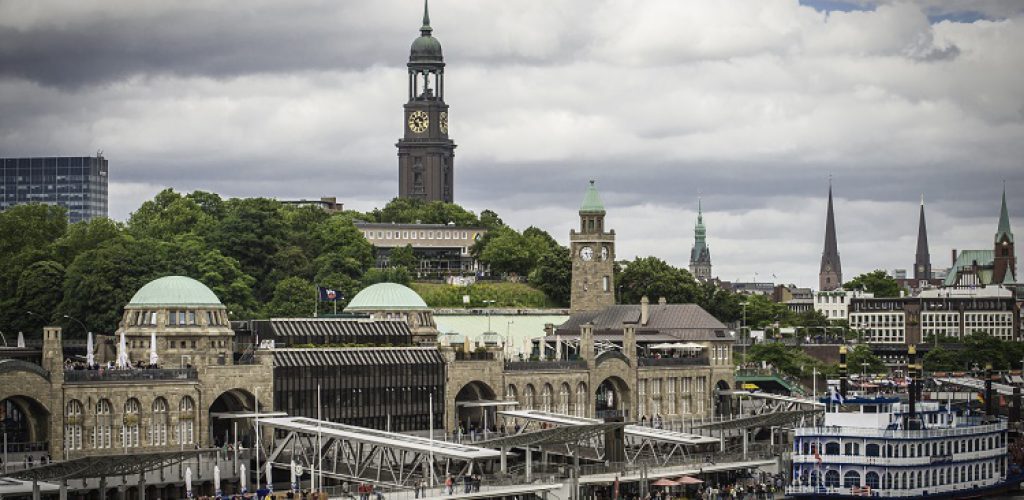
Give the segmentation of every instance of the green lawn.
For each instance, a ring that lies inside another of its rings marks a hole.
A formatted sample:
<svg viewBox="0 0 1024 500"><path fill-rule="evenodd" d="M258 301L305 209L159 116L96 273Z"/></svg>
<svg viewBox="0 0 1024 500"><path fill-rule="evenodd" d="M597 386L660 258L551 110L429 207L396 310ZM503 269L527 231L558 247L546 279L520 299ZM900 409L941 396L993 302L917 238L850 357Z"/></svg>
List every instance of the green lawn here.
<svg viewBox="0 0 1024 500"><path fill-rule="evenodd" d="M488 282L465 286L460 286L432 283L414 283L410 286L423 298L430 307L437 308L449 308L510 307L545 308L558 307L544 293L526 284L505 282ZM467 295L471 298L469 304L464 304L463 295ZM494 300L494 304L484 302Z"/></svg>

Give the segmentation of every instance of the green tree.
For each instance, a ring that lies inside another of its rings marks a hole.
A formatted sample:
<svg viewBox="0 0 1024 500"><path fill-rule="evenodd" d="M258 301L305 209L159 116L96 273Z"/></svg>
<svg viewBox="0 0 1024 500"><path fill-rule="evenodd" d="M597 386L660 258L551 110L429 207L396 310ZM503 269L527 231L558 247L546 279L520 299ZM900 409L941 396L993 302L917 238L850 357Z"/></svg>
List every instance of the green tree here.
<svg viewBox="0 0 1024 500"><path fill-rule="evenodd" d="M783 324L787 324L789 320L790 310L785 304L777 303L773 301L765 295L752 295L747 297L745 302L746 307L745 317L747 326L756 329L768 327L776 323Z"/></svg>
<svg viewBox="0 0 1024 500"><path fill-rule="evenodd" d="M5 309L7 322L11 330L35 334L41 331L43 327L53 324L65 324L64 320L55 314L62 299L65 267L56 261L45 260L36 262L28 266L22 273L19 281L15 298Z"/></svg>
<svg viewBox="0 0 1024 500"><path fill-rule="evenodd" d="M533 263L533 257L525 239L517 231L504 227L488 233L488 241L479 256L479 260L490 268L492 272L504 274L513 273L527 277Z"/></svg>
<svg viewBox="0 0 1024 500"><path fill-rule="evenodd" d="M505 225L497 213L488 209L486 209L481 212L479 220L481 226L492 230Z"/></svg>
<svg viewBox="0 0 1024 500"><path fill-rule="evenodd" d="M933 348L926 353L923 359L923 369L928 372L937 371L952 371L965 369L966 367L960 365L960 356L955 352L943 346L939 346Z"/></svg>
<svg viewBox="0 0 1024 500"><path fill-rule="evenodd" d="M318 300L316 288L313 284L299 277L288 277L278 282L274 288L272 298L266 308L266 317L308 317L312 316L317 306L316 301Z"/></svg>
<svg viewBox="0 0 1024 500"><path fill-rule="evenodd" d="M411 278L408 270L403 267L393 267L385 269L373 268L366 271L363 275L361 282L363 287L369 286L373 284L386 282L407 285L411 284Z"/></svg>
<svg viewBox="0 0 1024 500"><path fill-rule="evenodd" d="M65 234L68 225L66 209L55 205L33 204L16 206L0 212L0 262L8 263L11 258L25 250L40 248L48 246L54 241Z"/></svg>
<svg viewBox="0 0 1024 500"><path fill-rule="evenodd" d="M871 272L862 274L855 277L850 281L843 285L846 290L860 290L873 293L876 298L894 297L898 297L900 293L900 288L895 279L890 276L883 270L876 270Z"/></svg>
<svg viewBox="0 0 1024 500"><path fill-rule="evenodd" d="M711 282L698 282L696 285L696 303L708 312L724 323L728 323L737 321L741 318L742 312L741 299L739 295L731 292L720 287Z"/></svg>
<svg viewBox="0 0 1024 500"><path fill-rule="evenodd" d="M281 212L283 206L279 201L262 198L230 199L224 203L224 215L207 239L225 255L236 259L241 265L243 271L256 279L257 286L255 293L258 300L265 301L270 298L275 288L275 282L269 279L276 255L286 244L286 228Z"/></svg>
<svg viewBox="0 0 1024 500"><path fill-rule="evenodd" d="M204 234L212 225L214 219L195 201L176 192L169 188L158 193L154 199L145 202L129 217L127 228L130 233L138 237L149 237L157 239L162 239L193 232Z"/></svg>
<svg viewBox="0 0 1024 500"><path fill-rule="evenodd" d="M411 272L416 270L419 265L419 260L416 256L411 245L406 245L391 249L388 255L388 264L392 267L402 267Z"/></svg>
<svg viewBox="0 0 1024 500"><path fill-rule="evenodd" d="M697 282L688 271L676 268L655 257L636 258L629 263L616 279L621 288L621 303L630 304L638 304L644 295L652 302L664 297L668 303L691 303L695 301L697 294Z"/></svg>
<svg viewBox="0 0 1024 500"><path fill-rule="evenodd" d="M65 234L52 244L57 258L64 266L69 265L77 256L86 251L95 249L107 242L123 238L122 232L124 229L122 225L107 218L97 218L70 225Z"/></svg>
<svg viewBox="0 0 1024 500"><path fill-rule="evenodd" d="M825 372L825 368L821 363L798 348L789 346L779 343L770 342L754 344L747 349L747 359L751 362L765 362L772 365L777 369L786 374L797 377L805 373L811 373L813 368L817 367L819 373ZM736 362L743 362L737 356Z"/></svg>
<svg viewBox="0 0 1024 500"><path fill-rule="evenodd" d="M847 358L847 366L851 373L860 373L865 369L870 374L884 373L888 371L887 367L881 359L874 354L868 346L864 345L858 345L849 350Z"/></svg>
<svg viewBox="0 0 1024 500"><path fill-rule="evenodd" d="M540 257L529 276L529 283L546 294L548 298L557 304L564 307L569 305L571 294L571 280L572 276L571 259L569 249L559 246L557 250L547 252Z"/></svg>

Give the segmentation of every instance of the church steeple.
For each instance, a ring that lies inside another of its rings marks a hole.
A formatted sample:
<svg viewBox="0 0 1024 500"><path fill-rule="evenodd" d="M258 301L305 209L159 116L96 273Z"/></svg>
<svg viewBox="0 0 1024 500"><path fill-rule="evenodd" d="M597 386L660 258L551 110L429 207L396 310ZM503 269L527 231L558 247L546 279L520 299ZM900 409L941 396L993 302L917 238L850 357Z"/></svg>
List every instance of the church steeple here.
<svg viewBox="0 0 1024 500"><path fill-rule="evenodd" d="M448 136L448 106L445 101L444 61L440 42L432 35L428 5L425 0L420 36L412 42L408 63L408 102L404 105L405 117L404 135L397 143L400 165L399 196L430 201L454 202L454 177L453 164L455 144Z"/></svg>
<svg viewBox="0 0 1024 500"><path fill-rule="evenodd" d="M702 280L706 280L711 278L711 263L710 250L706 243L706 228L703 222L701 198L698 198L698 213L697 222L694 228L694 244L691 250L690 264L689 268L692 275L696 278Z"/></svg>
<svg viewBox="0 0 1024 500"><path fill-rule="evenodd" d="M918 281L927 280L931 279L931 272L930 255L927 234L925 214L924 196L922 194L920 208L918 236L914 270L914 279Z"/></svg>
<svg viewBox="0 0 1024 500"><path fill-rule="evenodd" d="M1000 215L994 242L994 261L992 283L1001 284L1011 284L1016 282L1016 264L1014 236L1011 230L1006 199L1006 193L1004 184L1001 203Z"/></svg>
<svg viewBox="0 0 1024 500"><path fill-rule="evenodd" d="M829 187L824 249L821 260L819 275L819 290L824 291L834 290L842 286L842 276L840 256L838 251L834 216L832 187L830 182Z"/></svg>

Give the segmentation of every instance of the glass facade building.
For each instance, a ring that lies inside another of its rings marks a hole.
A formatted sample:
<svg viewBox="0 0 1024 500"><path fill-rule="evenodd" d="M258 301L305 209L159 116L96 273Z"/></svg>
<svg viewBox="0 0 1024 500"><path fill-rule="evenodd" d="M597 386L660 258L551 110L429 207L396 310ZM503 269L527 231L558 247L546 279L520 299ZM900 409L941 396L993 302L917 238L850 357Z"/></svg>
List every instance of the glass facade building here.
<svg viewBox="0 0 1024 500"><path fill-rule="evenodd" d="M19 205L31 203L58 205L67 208L70 223L108 216L108 160L100 156L90 157L46 157L24 158L0 158L0 211Z"/></svg>

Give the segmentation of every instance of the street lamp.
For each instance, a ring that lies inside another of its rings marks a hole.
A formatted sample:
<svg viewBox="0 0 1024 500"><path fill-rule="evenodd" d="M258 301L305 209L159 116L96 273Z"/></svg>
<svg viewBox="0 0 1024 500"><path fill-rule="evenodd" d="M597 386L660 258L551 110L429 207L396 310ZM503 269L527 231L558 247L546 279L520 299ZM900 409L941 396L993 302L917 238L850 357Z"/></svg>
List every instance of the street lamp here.
<svg viewBox="0 0 1024 500"><path fill-rule="evenodd" d="M485 306L487 309L488 326L487 331L490 332L491 330L491 311L490 307L497 301L495 300L483 300L482 302L487 305Z"/></svg>
<svg viewBox="0 0 1024 500"><path fill-rule="evenodd" d="M63 314L63 318L72 320L79 324L83 329L84 332L88 333L88 330L84 323L79 320L78 319L65 314L64 316Z"/></svg>

